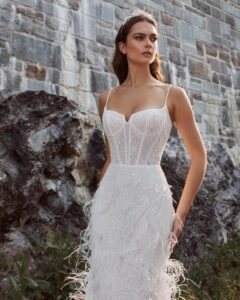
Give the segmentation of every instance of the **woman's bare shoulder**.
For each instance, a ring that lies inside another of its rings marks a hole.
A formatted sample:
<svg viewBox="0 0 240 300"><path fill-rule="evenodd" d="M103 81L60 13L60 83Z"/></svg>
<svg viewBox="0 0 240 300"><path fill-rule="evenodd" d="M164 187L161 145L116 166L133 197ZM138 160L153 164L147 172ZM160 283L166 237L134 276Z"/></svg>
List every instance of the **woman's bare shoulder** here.
<svg viewBox="0 0 240 300"><path fill-rule="evenodd" d="M171 90L175 92L176 93L184 93L185 91L186 90L182 87L174 84L168 84L166 85L171 86Z"/></svg>
<svg viewBox="0 0 240 300"><path fill-rule="evenodd" d="M100 117L102 117L103 111L104 108L106 104L107 98L109 94L112 89L113 88L108 88L110 89L107 89L103 91L99 94L99 98L98 105Z"/></svg>
<svg viewBox="0 0 240 300"><path fill-rule="evenodd" d="M103 110L104 106L105 106L106 102L110 89L108 89L103 91L102 91L99 96L99 111Z"/></svg>
<svg viewBox="0 0 240 300"><path fill-rule="evenodd" d="M99 99L102 101L106 100L107 98L108 93L110 89L102 91L99 95Z"/></svg>
<svg viewBox="0 0 240 300"><path fill-rule="evenodd" d="M191 119L194 120L194 114L192 105L189 97L186 90L182 87L175 85L174 84L171 88L171 93L169 93L169 99L172 105L174 113L174 121L180 123L182 119L184 121Z"/></svg>

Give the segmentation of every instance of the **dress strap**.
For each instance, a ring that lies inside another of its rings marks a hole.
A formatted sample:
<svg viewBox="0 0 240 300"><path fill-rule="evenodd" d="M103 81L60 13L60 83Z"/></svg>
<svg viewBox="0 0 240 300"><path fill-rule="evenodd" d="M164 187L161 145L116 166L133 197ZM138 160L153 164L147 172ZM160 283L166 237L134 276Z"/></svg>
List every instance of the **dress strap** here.
<svg viewBox="0 0 240 300"><path fill-rule="evenodd" d="M172 85L170 83L169 85L166 97L165 96L164 107L165 105L166 104L169 92L170 89Z"/></svg>
<svg viewBox="0 0 240 300"><path fill-rule="evenodd" d="M109 98L111 92L113 88L110 88L108 94L107 99L105 105L106 110L107 109L107 105Z"/></svg>

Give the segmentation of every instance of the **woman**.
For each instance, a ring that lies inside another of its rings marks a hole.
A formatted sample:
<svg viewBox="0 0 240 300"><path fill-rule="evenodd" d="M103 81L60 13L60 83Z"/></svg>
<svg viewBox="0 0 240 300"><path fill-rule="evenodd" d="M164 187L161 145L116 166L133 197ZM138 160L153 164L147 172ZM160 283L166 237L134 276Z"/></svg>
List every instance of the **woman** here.
<svg viewBox="0 0 240 300"><path fill-rule="evenodd" d="M70 278L79 283L78 292L70 295L70 299L101 300L173 300L182 290L178 282L181 275L185 279L183 264L177 260L169 258L182 232L186 217L206 172L207 158L205 148L196 124L190 102L185 91L181 87L165 84L160 69L159 54L157 50L158 35L156 22L151 15L143 11L135 11L121 26L115 40L115 52L112 64L119 81L119 86L101 93L99 100L99 113L104 127L107 150L107 158L103 168L98 188L93 197L88 203L92 204L89 226L81 232L82 242L77 250L86 260L86 269L82 272L75 272ZM174 212L172 193L160 165L161 157L174 122L183 139L191 159L191 164L184 188L176 210Z"/></svg>

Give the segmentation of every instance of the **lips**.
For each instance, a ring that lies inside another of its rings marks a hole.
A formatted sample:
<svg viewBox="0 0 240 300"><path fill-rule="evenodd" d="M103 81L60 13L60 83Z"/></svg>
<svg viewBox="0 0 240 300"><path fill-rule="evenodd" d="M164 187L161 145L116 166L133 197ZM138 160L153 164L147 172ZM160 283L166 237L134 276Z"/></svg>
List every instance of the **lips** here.
<svg viewBox="0 0 240 300"><path fill-rule="evenodd" d="M152 53L148 51L141 53L143 54L147 54L152 55Z"/></svg>

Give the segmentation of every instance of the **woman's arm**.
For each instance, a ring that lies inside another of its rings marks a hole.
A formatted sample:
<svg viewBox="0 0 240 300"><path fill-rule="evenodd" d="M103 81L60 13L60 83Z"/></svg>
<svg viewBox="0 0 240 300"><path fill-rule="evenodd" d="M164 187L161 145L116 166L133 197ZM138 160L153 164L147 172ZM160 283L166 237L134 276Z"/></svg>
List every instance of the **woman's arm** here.
<svg viewBox="0 0 240 300"><path fill-rule="evenodd" d="M185 184L183 190L176 212L180 218L180 222L184 223L189 210L191 207L194 199L200 187L205 175L207 167L207 154L199 131L194 117L194 113L192 109L190 101L184 89L175 85L171 92L171 97L173 109L173 117L177 128L183 140L189 154L191 161L190 167L187 175Z"/></svg>
<svg viewBox="0 0 240 300"><path fill-rule="evenodd" d="M104 176L109 164L110 164L111 160L110 155L110 149L108 140L105 134L104 133L106 143L107 153L107 157L105 162L101 170L101 173L98 179L98 184L99 186L102 179Z"/></svg>

